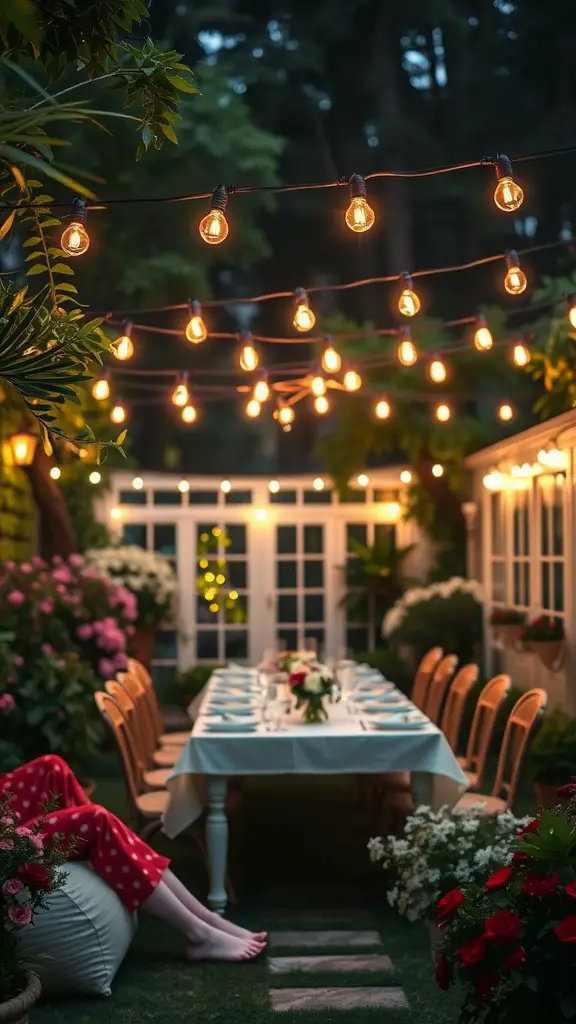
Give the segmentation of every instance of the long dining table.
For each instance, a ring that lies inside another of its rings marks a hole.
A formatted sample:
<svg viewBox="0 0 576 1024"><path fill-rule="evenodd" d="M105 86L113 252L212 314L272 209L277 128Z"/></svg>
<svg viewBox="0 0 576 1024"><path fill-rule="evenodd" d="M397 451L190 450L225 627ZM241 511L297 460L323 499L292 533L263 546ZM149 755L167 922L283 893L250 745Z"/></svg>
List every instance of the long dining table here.
<svg viewBox="0 0 576 1024"><path fill-rule="evenodd" d="M172 839L195 822L207 808L206 831L210 885L209 904L218 913L224 913L227 904L226 881L228 842L228 824L226 810L228 779L241 776L306 775L348 775L410 772L415 803L453 807L466 787L466 778L442 732L429 719L411 727L408 721L398 729L374 728L363 704L348 700L327 704L328 719L318 724L305 724L301 712L295 710L284 716L278 729L261 715L262 680L257 670L221 670L210 678L202 697L194 727L168 782L170 799L163 823L163 832ZM213 716L223 693L253 695L254 719L244 731L238 724L227 728L225 714ZM376 688L384 678L375 673L368 677Z"/></svg>

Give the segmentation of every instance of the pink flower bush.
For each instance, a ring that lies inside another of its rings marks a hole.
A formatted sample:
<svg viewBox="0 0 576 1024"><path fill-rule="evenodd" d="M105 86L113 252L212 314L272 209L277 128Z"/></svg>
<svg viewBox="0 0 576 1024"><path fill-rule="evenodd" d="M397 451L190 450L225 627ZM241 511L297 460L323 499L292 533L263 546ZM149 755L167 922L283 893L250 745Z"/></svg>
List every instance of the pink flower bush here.
<svg viewBox="0 0 576 1024"><path fill-rule="evenodd" d="M0 711L4 711L9 712L13 711L15 707L15 701L13 696L9 693L5 693L0 695Z"/></svg>
<svg viewBox="0 0 576 1024"><path fill-rule="evenodd" d="M7 599L8 603L14 607L19 607L23 604L25 600L25 596L22 592L17 590L13 590L8 594Z"/></svg>

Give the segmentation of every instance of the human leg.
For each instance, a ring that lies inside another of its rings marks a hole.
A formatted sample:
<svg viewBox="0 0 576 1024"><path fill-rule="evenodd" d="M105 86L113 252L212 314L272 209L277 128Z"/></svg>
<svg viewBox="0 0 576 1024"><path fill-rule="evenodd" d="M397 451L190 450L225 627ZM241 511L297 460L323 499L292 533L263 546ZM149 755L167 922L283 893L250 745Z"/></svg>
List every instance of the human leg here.
<svg viewBox="0 0 576 1024"><path fill-rule="evenodd" d="M44 804L50 800L57 801L59 808L66 808L83 806L89 803L83 789L70 768L64 760L56 755L47 754L37 758L0 777L0 790L5 793L9 792L13 794L11 809L18 813L23 823L40 816L44 811Z"/></svg>
<svg viewBox="0 0 576 1024"><path fill-rule="evenodd" d="M164 873L163 881L180 902L198 918L213 927L227 934L245 939L255 939L261 941L266 940L266 933L254 933L222 918L221 916L205 907L180 881L168 868Z"/></svg>

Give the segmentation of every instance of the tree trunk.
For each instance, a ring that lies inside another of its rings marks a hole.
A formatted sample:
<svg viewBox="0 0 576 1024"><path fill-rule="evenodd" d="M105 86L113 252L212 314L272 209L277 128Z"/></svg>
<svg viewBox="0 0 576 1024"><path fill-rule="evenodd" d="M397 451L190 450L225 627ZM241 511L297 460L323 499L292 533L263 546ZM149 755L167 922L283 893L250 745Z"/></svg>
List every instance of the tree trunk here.
<svg viewBox="0 0 576 1024"><path fill-rule="evenodd" d="M64 497L60 489L50 476L51 462L40 442L36 448L35 456L32 465L25 468L30 480L33 498L38 512L38 552L46 561L57 555L66 558L77 550L75 534Z"/></svg>

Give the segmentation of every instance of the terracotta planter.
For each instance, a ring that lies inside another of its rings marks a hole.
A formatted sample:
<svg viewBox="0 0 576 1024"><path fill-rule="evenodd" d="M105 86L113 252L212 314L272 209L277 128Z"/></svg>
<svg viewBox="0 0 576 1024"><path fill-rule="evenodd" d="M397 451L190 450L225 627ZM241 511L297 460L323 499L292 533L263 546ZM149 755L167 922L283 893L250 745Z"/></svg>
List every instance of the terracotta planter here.
<svg viewBox="0 0 576 1024"><path fill-rule="evenodd" d="M41 992L41 984L37 975L32 972L26 972L26 987L19 995L10 1000L0 1003L0 1024L27 1024L28 1020L28 1012L39 999Z"/></svg>
<svg viewBox="0 0 576 1024"><path fill-rule="evenodd" d="M153 625L152 627L137 627L131 640L131 648L134 656L145 668L149 669L151 664L156 639L157 629Z"/></svg>
<svg viewBox="0 0 576 1024"><path fill-rule="evenodd" d="M544 666L551 671L559 671L563 662L564 654L564 640L552 640L550 641L526 641L525 644L526 649L537 655Z"/></svg>
<svg viewBox="0 0 576 1024"><path fill-rule="evenodd" d="M504 624L494 628L496 638L506 647L515 647L521 639L525 627L521 624Z"/></svg>
<svg viewBox="0 0 576 1024"><path fill-rule="evenodd" d="M552 808L567 801L557 796L557 789L560 784L550 783L534 781L534 791L537 808L543 807L546 808Z"/></svg>

